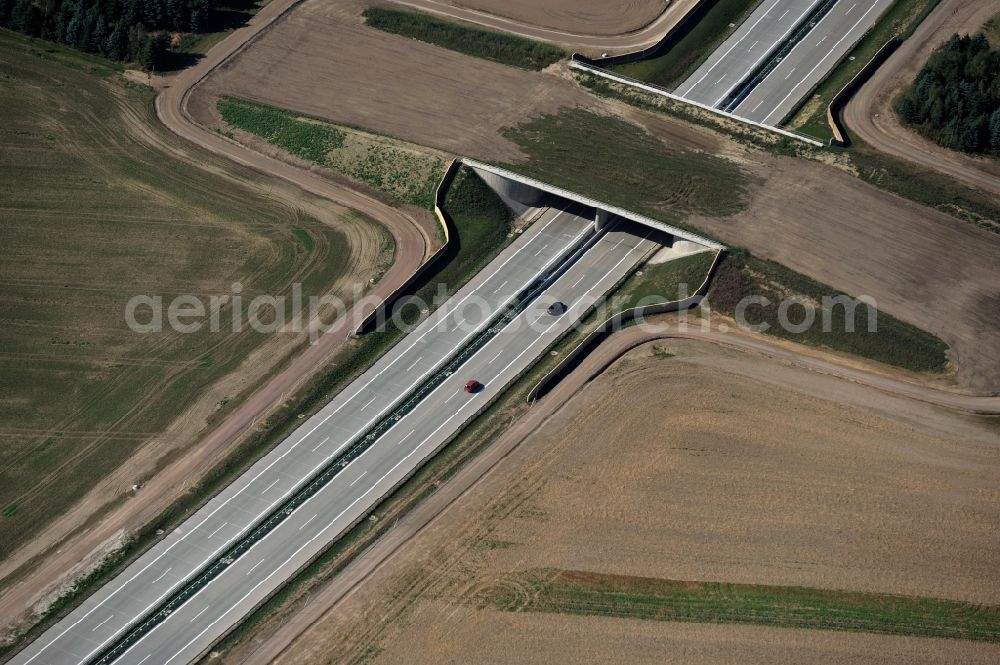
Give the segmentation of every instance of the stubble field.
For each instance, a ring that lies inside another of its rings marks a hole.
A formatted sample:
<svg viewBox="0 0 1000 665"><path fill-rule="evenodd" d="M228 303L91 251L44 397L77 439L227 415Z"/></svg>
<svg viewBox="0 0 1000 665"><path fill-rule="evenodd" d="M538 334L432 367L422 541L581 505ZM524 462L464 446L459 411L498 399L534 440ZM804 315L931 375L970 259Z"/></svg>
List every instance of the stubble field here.
<svg viewBox="0 0 1000 665"><path fill-rule="evenodd" d="M9 583L17 565L59 543L46 537L31 542L31 553L11 555L89 492L117 502L169 458L182 452L203 428L288 359L305 341L301 334L234 333L224 324L220 332L176 333L164 315L164 333L138 334L126 326L125 305L133 295L163 296L164 308L176 295L191 294L200 299L232 293L233 284L240 284L244 298L260 294L289 295L293 283L302 283L305 297L333 292L347 297L354 283L371 278L391 256L391 241L379 226L350 212L303 198L301 208L288 207L247 171L228 176L211 157L194 155L210 172L194 168L167 151L183 144L155 124L149 90L129 84L107 64L7 34L0 36L0 103L6 115L0 139L0 244L3 248L0 347L0 553L5 560L2 577ZM109 504L94 503L81 512L82 520Z"/></svg>
<svg viewBox="0 0 1000 665"><path fill-rule="evenodd" d="M706 581L945 599L968 603L966 613L994 623L1000 592L994 576L1000 542L993 526L1000 515L997 426L882 395L871 389L707 345L674 340L633 350L533 432L510 457L323 619L309 628L278 663L403 663L419 652L422 662L665 662L748 662L799 662L803 659L839 663L990 662L1000 655L997 643L907 637L872 633L623 618L610 611L586 617L543 609L545 588L524 583L537 571L583 571L595 575L631 575L668 580ZM504 611L497 610L497 593L510 602Z"/></svg>

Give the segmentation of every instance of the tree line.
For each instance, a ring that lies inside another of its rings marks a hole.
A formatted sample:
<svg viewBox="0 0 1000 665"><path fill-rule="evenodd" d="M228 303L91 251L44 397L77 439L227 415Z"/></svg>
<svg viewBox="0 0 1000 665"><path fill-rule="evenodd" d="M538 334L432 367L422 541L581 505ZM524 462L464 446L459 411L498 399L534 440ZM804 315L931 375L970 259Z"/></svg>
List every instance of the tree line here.
<svg viewBox="0 0 1000 665"><path fill-rule="evenodd" d="M980 33L972 36L955 35L945 44L934 52L913 83L898 99L896 109L901 119L921 133L948 148L969 153L1000 155L1000 51L992 50L986 36Z"/></svg>
<svg viewBox="0 0 1000 665"><path fill-rule="evenodd" d="M65 44L82 51L99 54L110 59L138 63L149 71L161 65L170 45L169 33L202 32L208 26L214 0L0 0L0 27L5 27L31 36Z"/></svg>

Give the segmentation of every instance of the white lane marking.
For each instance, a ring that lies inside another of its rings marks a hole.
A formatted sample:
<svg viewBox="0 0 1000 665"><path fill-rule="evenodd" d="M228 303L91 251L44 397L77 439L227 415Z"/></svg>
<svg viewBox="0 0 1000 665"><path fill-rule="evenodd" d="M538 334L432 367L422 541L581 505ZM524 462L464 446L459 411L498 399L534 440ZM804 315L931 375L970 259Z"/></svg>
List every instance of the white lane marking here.
<svg viewBox="0 0 1000 665"><path fill-rule="evenodd" d="M265 494L269 491L279 482L280 478L276 479L265 488L261 493L261 496Z"/></svg>
<svg viewBox="0 0 1000 665"><path fill-rule="evenodd" d="M545 334L562 319L556 319L528 346L506 366L501 371L496 374L496 378L499 378L539 341L545 339ZM605 278L612 273L624 262L629 259L633 251L637 250L642 244L648 240L650 234L647 234L637 246L630 248L628 252L611 268L597 282L598 284ZM577 306L589 295L593 288L591 288L577 299L573 304L568 307L568 312ZM622 243L620 242L613 248L608 250L605 255L609 254L612 250L618 247Z"/></svg>
<svg viewBox="0 0 1000 665"><path fill-rule="evenodd" d="M266 561L266 559L261 559L248 570L245 576L249 576L254 570Z"/></svg>
<svg viewBox="0 0 1000 665"><path fill-rule="evenodd" d="M537 256L541 254L548 246L548 244L545 244L536 252L534 256Z"/></svg>
<svg viewBox="0 0 1000 665"><path fill-rule="evenodd" d="M210 609L210 606L206 606L206 607L197 613L188 623L192 623L196 620L209 609Z"/></svg>
<svg viewBox="0 0 1000 665"><path fill-rule="evenodd" d="M493 292L494 294L499 292L499 291L505 287L506 287L510 280L506 280L499 286Z"/></svg>
<svg viewBox="0 0 1000 665"><path fill-rule="evenodd" d="M785 80L786 80L791 77L791 75L797 70L795 69L797 68L793 67L785 78ZM756 110L756 109L757 108L753 109Z"/></svg>
<svg viewBox="0 0 1000 665"><path fill-rule="evenodd" d="M731 52L740 45L767 16L770 11L779 4L780 0L775 0L775 2L754 22L743 36L742 36L723 53L721 57L712 64L699 79L690 85L685 93L677 92L680 97L690 93L693 89L700 85L715 68L728 57Z"/></svg>
<svg viewBox="0 0 1000 665"><path fill-rule="evenodd" d="M410 432L400 439L400 441L396 445L400 445L415 433L415 429L410 431Z"/></svg>
<svg viewBox="0 0 1000 665"><path fill-rule="evenodd" d="M754 112L767 100L761 100L752 110L752 112Z"/></svg>
<svg viewBox="0 0 1000 665"><path fill-rule="evenodd" d="M423 356L419 356L409 367L407 367L405 371L411 371L419 362L423 360Z"/></svg>
<svg viewBox="0 0 1000 665"><path fill-rule="evenodd" d="M827 53L792 89L775 107L775 108L762 122L767 123L770 119L788 100L823 64L836 50L844 41L850 37L852 32L864 21L867 16L879 6L877 2L872 5L850 29L846 31L842 37L834 44ZM790 56L802 42L791 51Z"/></svg>
<svg viewBox="0 0 1000 665"><path fill-rule="evenodd" d="M445 401L446 404L456 397L460 394L461 394L461 391L456 391L454 394L447 399Z"/></svg>
<svg viewBox="0 0 1000 665"><path fill-rule="evenodd" d="M375 402L378 396L376 395L363 406L361 410L365 410Z"/></svg>
<svg viewBox="0 0 1000 665"><path fill-rule="evenodd" d="M330 439L330 437L326 437L318 444L311 450L311 452L315 452L321 447L327 443Z"/></svg>
<svg viewBox="0 0 1000 665"><path fill-rule="evenodd" d="M855 3L846 11L844 15L846 16L848 15L857 7L857 3Z"/></svg>
<svg viewBox="0 0 1000 665"><path fill-rule="evenodd" d="M750 50L753 50L760 42L760 40L758 40L754 42L754 43L750 48Z"/></svg>
<svg viewBox="0 0 1000 665"><path fill-rule="evenodd" d="M348 485L352 487L367 475L367 471L361 473L361 475Z"/></svg>
<svg viewBox="0 0 1000 665"><path fill-rule="evenodd" d="M727 75L724 74L716 83L716 85L717 85L727 78Z"/></svg>
<svg viewBox="0 0 1000 665"><path fill-rule="evenodd" d="M279 572L300 553L336 524L339 520L372 492L387 478L405 463L454 419L463 413L460 409L450 416L409 453L399 461L349 505L334 517L327 525L299 547L265 578L257 583L223 613L204 628L193 638L185 644L162 664L168 665L240 605ZM648 241L649 233L614 266L608 270L598 283L609 275L636 250ZM579 304L594 289L590 289L575 302L573 306ZM149 633L155 632L164 623L159 623ZM251 546L251 550L264 541L261 540ZM365 451L359 459L369 452ZM135 645L125 651L130 651Z"/></svg>
<svg viewBox="0 0 1000 665"><path fill-rule="evenodd" d="M369 385L391 368L391 363L378 372L363 386L301 437L291 446L248 481L234 494L230 496L181 537L174 541L142 568L112 591L105 598L41 647L37 652L25 661L25 665L32 662L56 642L66 635L153 566L232 501L236 499L256 481L292 452L319 428L343 409ZM561 211L550 220L524 245L506 259L482 282L486 284L510 262L543 236L545 230L568 212ZM373 421L384 414L380 413L353 436L317 465L304 478L310 477L337 455L361 432L368 428ZM157 605L186 578L182 575L176 583L143 609L139 614L144 614ZM438 318L439 322L445 320L475 294L477 290L473 290ZM257 516L254 521L267 514L299 487L295 485ZM206 558L198 567L217 556L244 532L240 531ZM433 324L399 356L404 356L438 327ZM88 660L122 632L122 628L83 657ZM462 347L471 336L481 331L477 328L459 342L453 349ZM591 230L588 224L575 236L574 243ZM555 256L537 274L544 273L559 256ZM432 369L416 380L411 388L425 379ZM512 295L497 311L503 310L514 299Z"/></svg>
<svg viewBox="0 0 1000 665"><path fill-rule="evenodd" d="M824 35L816 45L816 46L820 46L828 37L828 35Z"/></svg>
<svg viewBox="0 0 1000 665"><path fill-rule="evenodd" d="M109 617L93 628L91 632L94 632L110 621L114 618L114 615L109 616Z"/></svg>
<svg viewBox="0 0 1000 665"><path fill-rule="evenodd" d="M143 659L139 661L137 665L142 665L142 663L143 663L151 657L152 653L148 654L143 658Z"/></svg>
<svg viewBox="0 0 1000 665"><path fill-rule="evenodd" d="M300 532L303 529L317 517L319 515L314 515L311 517L299 527Z"/></svg>
<svg viewBox="0 0 1000 665"><path fill-rule="evenodd" d="M575 287L586 277L586 273L583 273L571 286L571 288Z"/></svg>
<svg viewBox="0 0 1000 665"><path fill-rule="evenodd" d="M780 22L790 11L790 9L786 9L784 13L779 17L778 21Z"/></svg>
<svg viewBox="0 0 1000 665"><path fill-rule="evenodd" d="M719 97L713 106L717 106L730 95L744 78L748 74L752 72L773 52L775 48L786 40L792 33L801 20L807 16L819 3L822 0L812 0L803 12L793 21L788 24L788 26L781 36L770 45L749 67L745 68L742 74L738 77L736 82Z"/></svg>
<svg viewBox="0 0 1000 665"><path fill-rule="evenodd" d="M489 362L489 364L491 364L502 355L503 351L504 350L500 350Z"/></svg>
<svg viewBox="0 0 1000 665"><path fill-rule="evenodd" d="M172 569L172 567L167 569L162 573L162 574L153 581L153 585L154 584L158 582L169 573Z"/></svg>
<svg viewBox="0 0 1000 665"><path fill-rule="evenodd" d="M209 539L213 537L226 526L229 524L225 522L224 523L213 531L208 537Z"/></svg>

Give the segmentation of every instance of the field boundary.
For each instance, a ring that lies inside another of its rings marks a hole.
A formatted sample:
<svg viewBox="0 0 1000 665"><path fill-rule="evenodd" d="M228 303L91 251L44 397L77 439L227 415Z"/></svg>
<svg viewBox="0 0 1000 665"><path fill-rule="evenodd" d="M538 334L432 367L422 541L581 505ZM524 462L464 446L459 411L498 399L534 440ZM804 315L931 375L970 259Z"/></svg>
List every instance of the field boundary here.
<svg viewBox="0 0 1000 665"><path fill-rule="evenodd" d="M693 101L677 95L663 88L653 85L591 65L575 54L570 62L569 67L574 70L583 71L614 82L626 85L685 104L690 105L731 120L735 120L745 124L817 147L825 147L824 143L812 137L788 129L764 124Z"/></svg>
<svg viewBox="0 0 1000 665"><path fill-rule="evenodd" d="M601 341L619 329L623 324L648 315L662 314L689 309L699 305L706 295L711 281L726 254L725 248L718 250L704 280L692 296L681 300L666 302L633 308L614 314L589 335L529 391L527 398L528 404L533 403L548 393L566 376L575 369L581 360L598 346Z"/></svg>

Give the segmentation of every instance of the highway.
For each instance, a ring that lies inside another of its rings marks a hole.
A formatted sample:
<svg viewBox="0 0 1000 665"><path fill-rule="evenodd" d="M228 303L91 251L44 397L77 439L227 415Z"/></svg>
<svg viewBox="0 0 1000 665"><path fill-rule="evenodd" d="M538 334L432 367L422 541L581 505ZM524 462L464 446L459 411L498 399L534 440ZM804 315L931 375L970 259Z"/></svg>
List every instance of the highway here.
<svg viewBox="0 0 1000 665"><path fill-rule="evenodd" d="M797 27L815 10L822 0L764 0L728 39L715 50L702 65L675 90L674 94L695 102L713 107L720 106L727 96L785 42Z"/></svg>
<svg viewBox="0 0 1000 665"><path fill-rule="evenodd" d="M547 290L545 294L470 358L452 378L444 382L350 465L275 530L116 661L128 665L188 663L210 648L214 642L294 573L318 554L326 545L366 513L370 503L403 481L421 463L432 455L505 388L572 325L593 300L614 286L656 245L653 241L628 232L611 230ZM546 311L553 300L563 301L571 310L559 316ZM483 391L471 395L462 388L470 378L483 382Z"/></svg>
<svg viewBox="0 0 1000 665"><path fill-rule="evenodd" d="M759 83L733 112L736 116L774 126L780 123L876 23L881 16L892 4L894 0L840 0L792 50L763 81Z"/></svg>
<svg viewBox="0 0 1000 665"><path fill-rule="evenodd" d="M62 664L86 662L122 636L131 625L177 591L284 502L406 398L409 393L446 362L533 281L592 235L592 222L564 211L550 210L424 322L278 446L170 534L15 657L11 663ZM372 474L370 479L353 479L358 490L370 490L354 507L366 510L382 496Z"/></svg>

